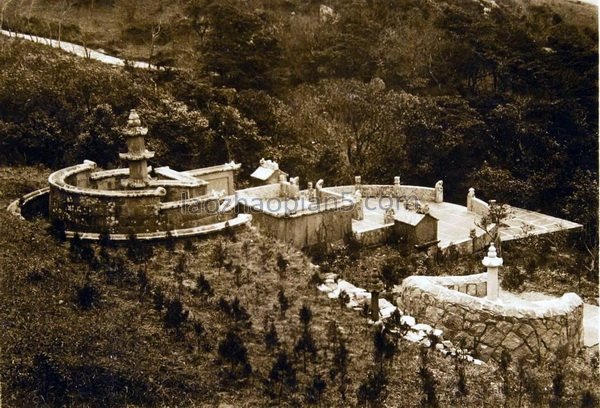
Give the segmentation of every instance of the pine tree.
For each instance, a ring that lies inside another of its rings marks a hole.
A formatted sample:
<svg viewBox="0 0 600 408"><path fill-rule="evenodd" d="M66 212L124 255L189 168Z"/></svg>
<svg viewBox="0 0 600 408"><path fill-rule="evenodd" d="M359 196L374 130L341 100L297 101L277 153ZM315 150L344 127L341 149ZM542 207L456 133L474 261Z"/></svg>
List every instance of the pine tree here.
<svg viewBox="0 0 600 408"><path fill-rule="evenodd" d="M216 268L217 266L219 273L225 265L227 259L228 253L227 248L224 243L220 238L214 245L211 252L210 257L212 263Z"/></svg>
<svg viewBox="0 0 600 408"><path fill-rule="evenodd" d="M281 253L278 253L276 259L276 263L280 278L281 277L283 277L289 265L289 261L286 259L284 257Z"/></svg>
<svg viewBox="0 0 600 408"><path fill-rule="evenodd" d="M339 384L338 389L342 401L346 401L346 391L350 381L348 377L349 355L349 351L346 345L345 339L340 331L336 322L332 322L328 330L328 337L329 344L331 344L333 349L332 366L329 371L329 376L331 380L335 380L339 375Z"/></svg>
<svg viewBox="0 0 600 408"><path fill-rule="evenodd" d="M281 317L285 317L285 314L290 305L289 302L288 298L286 297L284 292L281 288L278 293L278 301L280 309Z"/></svg>
<svg viewBox="0 0 600 408"><path fill-rule="evenodd" d="M300 309L299 312L299 318L304 330L308 329L312 320L313 315L312 311L309 306L303 304Z"/></svg>
<svg viewBox="0 0 600 408"><path fill-rule="evenodd" d="M244 378L251 374L252 368L249 362L247 349L241 337L230 329L226 334L224 339L219 343L218 352L220 358L229 364L228 377L233 379Z"/></svg>
<svg viewBox="0 0 600 408"><path fill-rule="evenodd" d="M432 372L427 366L428 360L428 349L421 349L421 365L419 369L419 374L421 381L423 396L421 403L422 407L432 408L436 408L440 405L437 397L436 382Z"/></svg>
<svg viewBox="0 0 600 408"><path fill-rule="evenodd" d="M274 322L271 322L268 329L265 333L264 338L265 345L268 351L269 350L270 351L276 348L279 344L279 340L277 331Z"/></svg>
<svg viewBox="0 0 600 408"><path fill-rule="evenodd" d="M318 350L313 336L309 329L304 329L301 334L294 347L294 351L296 354L301 353L303 358L303 369L306 373L307 363L307 356L311 356L313 360L316 358Z"/></svg>
<svg viewBox="0 0 600 408"><path fill-rule="evenodd" d="M275 399L276 397L279 405L280 405L281 400L284 390L291 392L293 392L297 385L297 380L296 371L291 362L286 352L282 350L277 356L275 361L269 373L267 384L271 394Z"/></svg>
<svg viewBox="0 0 600 408"><path fill-rule="evenodd" d="M310 404L320 404L322 397L327 385L325 381L319 374L315 374L312 379L310 383L306 388L306 401Z"/></svg>

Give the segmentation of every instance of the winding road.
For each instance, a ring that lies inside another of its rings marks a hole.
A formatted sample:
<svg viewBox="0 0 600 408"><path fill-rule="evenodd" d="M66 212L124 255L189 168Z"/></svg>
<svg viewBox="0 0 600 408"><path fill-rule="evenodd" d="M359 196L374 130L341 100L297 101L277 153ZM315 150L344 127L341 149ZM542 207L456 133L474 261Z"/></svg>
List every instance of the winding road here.
<svg viewBox="0 0 600 408"><path fill-rule="evenodd" d="M81 45L69 42L56 40L48 38L5 30L0 30L0 34L12 38L18 38L50 46L54 48L57 48L80 57L95 60L107 64L115 66L131 66L135 68L155 70L160 68L147 62L139 61L131 61L112 56L96 50L90 49Z"/></svg>

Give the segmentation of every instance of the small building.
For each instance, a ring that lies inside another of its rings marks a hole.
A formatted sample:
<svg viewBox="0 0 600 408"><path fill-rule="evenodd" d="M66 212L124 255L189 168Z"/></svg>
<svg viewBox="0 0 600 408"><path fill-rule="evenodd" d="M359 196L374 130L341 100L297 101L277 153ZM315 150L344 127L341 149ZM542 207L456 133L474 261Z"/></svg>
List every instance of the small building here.
<svg viewBox="0 0 600 408"><path fill-rule="evenodd" d="M438 237L438 219L430 214L428 213L420 213L408 210L399 210L394 216L394 230L397 235L406 239L406 242L410 245L420 245L432 242L437 241Z"/></svg>
<svg viewBox="0 0 600 408"><path fill-rule="evenodd" d="M282 171L279 167L278 163L270 160L260 159L260 166L251 174L251 178L253 178L256 185L272 184L279 183L280 179L280 176L284 175L287 181L288 174Z"/></svg>

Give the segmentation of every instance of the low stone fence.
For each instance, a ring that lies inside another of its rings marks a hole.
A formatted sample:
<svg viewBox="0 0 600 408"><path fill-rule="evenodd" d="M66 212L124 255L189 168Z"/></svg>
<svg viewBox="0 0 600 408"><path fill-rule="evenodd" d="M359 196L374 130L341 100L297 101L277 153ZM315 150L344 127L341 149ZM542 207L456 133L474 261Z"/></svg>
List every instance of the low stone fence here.
<svg viewBox="0 0 600 408"><path fill-rule="evenodd" d="M575 293L567 293L558 299L545 301L524 301L503 299L501 294L499 301L491 301L485 297L484 285L487 281L487 273L474 275L440 277L412 276L405 279L397 291L397 305L406 313L444 330L448 337L468 348L472 348L483 361L493 360L498 361L503 350L509 351L514 359L537 357L547 358L563 349L569 354L576 354L583 346L583 302Z"/></svg>
<svg viewBox="0 0 600 408"><path fill-rule="evenodd" d="M421 201L435 201L435 189L421 186L399 185L374 185L363 184L356 186L352 185L328 187L324 187L323 190L332 192L343 195L346 197L351 197L357 186L360 189L362 197L386 197L410 199L416 198Z"/></svg>
<svg viewBox="0 0 600 408"><path fill-rule="evenodd" d="M475 213L481 216L487 216L489 211L489 204L479 198L473 197L471 201L471 208L467 208L474 213Z"/></svg>

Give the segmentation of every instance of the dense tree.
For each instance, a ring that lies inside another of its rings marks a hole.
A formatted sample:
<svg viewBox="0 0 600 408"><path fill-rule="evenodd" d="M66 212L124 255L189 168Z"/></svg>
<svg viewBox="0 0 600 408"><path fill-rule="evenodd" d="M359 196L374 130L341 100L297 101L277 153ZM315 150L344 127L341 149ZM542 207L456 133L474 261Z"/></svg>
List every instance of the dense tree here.
<svg viewBox="0 0 600 408"><path fill-rule="evenodd" d="M205 5L204 16L208 24L202 43L203 57L205 68L208 72L214 75L214 82L219 86L223 85L238 89L246 89L251 88L269 90L276 85L280 52L277 38L274 34L275 28L267 12L248 9L241 7L233 1L207 1Z"/></svg>

